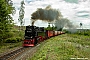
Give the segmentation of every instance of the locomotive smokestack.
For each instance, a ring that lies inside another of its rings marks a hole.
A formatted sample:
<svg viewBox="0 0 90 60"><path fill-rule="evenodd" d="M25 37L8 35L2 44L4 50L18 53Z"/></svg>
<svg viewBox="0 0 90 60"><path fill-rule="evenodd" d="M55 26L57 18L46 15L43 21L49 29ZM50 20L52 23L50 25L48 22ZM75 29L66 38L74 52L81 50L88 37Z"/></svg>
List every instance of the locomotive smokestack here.
<svg viewBox="0 0 90 60"><path fill-rule="evenodd" d="M34 26L34 22L36 21L32 21L32 26Z"/></svg>

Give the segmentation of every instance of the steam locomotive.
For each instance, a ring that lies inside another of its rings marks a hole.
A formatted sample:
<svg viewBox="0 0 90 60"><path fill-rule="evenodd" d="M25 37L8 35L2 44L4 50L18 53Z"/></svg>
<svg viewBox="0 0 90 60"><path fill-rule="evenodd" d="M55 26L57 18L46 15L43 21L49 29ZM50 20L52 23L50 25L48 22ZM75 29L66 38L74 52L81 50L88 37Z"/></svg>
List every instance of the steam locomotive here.
<svg viewBox="0 0 90 60"><path fill-rule="evenodd" d="M49 38L62 34L64 34L64 32L58 31L49 30L45 30L44 27L40 27L32 26L26 26L25 35L25 37L23 38L25 38L23 42L23 46L26 47L30 46L34 46L39 43Z"/></svg>

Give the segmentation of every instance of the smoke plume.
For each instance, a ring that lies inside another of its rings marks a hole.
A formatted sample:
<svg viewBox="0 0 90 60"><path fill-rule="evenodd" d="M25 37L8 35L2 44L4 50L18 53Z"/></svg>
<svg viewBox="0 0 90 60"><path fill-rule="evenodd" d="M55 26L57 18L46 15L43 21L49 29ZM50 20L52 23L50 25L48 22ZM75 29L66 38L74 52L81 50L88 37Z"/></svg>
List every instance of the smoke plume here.
<svg viewBox="0 0 90 60"><path fill-rule="evenodd" d="M55 25L57 28L57 30L61 30L60 29L62 30L65 26L69 28L74 28L74 25L66 18L62 18L57 21L55 21Z"/></svg>
<svg viewBox="0 0 90 60"><path fill-rule="evenodd" d="M56 9L52 9L50 5L48 6L44 9L40 8L36 9L38 10L36 11L35 12L31 14L31 18L33 21L40 20L44 21L51 22L55 20L57 20L62 17L61 13L57 10Z"/></svg>

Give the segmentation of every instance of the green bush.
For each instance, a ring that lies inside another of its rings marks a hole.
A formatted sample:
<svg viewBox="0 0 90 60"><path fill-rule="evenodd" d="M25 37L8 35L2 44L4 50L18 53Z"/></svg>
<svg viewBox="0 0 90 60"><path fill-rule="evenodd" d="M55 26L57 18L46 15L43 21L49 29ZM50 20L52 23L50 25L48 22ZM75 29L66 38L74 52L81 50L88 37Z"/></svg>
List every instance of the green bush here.
<svg viewBox="0 0 90 60"><path fill-rule="evenodd" d="M22 38L18 37L14 38L16 37L11 37L13 38L9 38L5 40L5 43L16 43L22 41Z"/></svg>
<svg viewBox="0 0 90 60"><path fill-rule="evenodd" d="M4 42L7 43L11 42L11 38L8 38L7 40L6 38Z"/></svg>
<svg viewBox="0 0 90 60"><path fill-rule="evenodd" d="M80 32L76 32L75 34L87 36L90 36L90 31L84 31Z"/></svg>
<svg viewBox="0 0 90 60"><path fill-rule="evenodd" d="M5 32L3 35L3 39L5 39L10 38L14 36L14 32Z"/></svg>
<svg viewBox="0 0 90 60"><path fill-rule="evenodd" d="M88 33L84 33L85 36L89 36L89 34Z"/></svg>
<svg viewBox="0 0 90 60"><path fill-rule="evenodd" d="M9 32L8 34L8 38L13 37L14 36L14 32Z"/></svg>
<svg viewBox="0 0 90 60"><path fill-rule="evenodd" d="M18 42L22 41L22 38L20 37L15 38L17 39L17 43Z"/></svg>
<svg viewBox="0 0 90 60"><path fill-rule="evenodd" d="M5 40L5 43L16 43L17 41L17 39L15 38L9 38Z"/></svg>

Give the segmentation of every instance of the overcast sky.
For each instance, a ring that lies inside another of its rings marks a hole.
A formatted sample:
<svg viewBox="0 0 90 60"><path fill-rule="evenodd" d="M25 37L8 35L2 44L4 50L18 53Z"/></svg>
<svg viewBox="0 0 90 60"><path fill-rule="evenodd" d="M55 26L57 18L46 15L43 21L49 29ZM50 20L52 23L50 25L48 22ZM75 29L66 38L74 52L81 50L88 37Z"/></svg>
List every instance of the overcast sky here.
<svg viewBox="0 0 90 60"><path fill-rule="evenodd" d="M78 25L81 23L82 23L84 28L90 28L90 0L24 0L25 2L25 18L24 16L25 21L25 25L31 25L31 20L30 22L31 16L31 15L35 10L36 12L37 8L44 8L49 5L52 5L50 6L54 9L59 9L61 13L63 16L64 17L69 19L73 24ZM14 6L16 9L16 13L13 17L14 21L16 24L17 25L19 25L18 19L19 15L20 2L23 0L13 0ZM35 25L38 26L45 26L43 27L48 26L48 23L47 22L39 21L39 20L35 22Z"/></svg>

